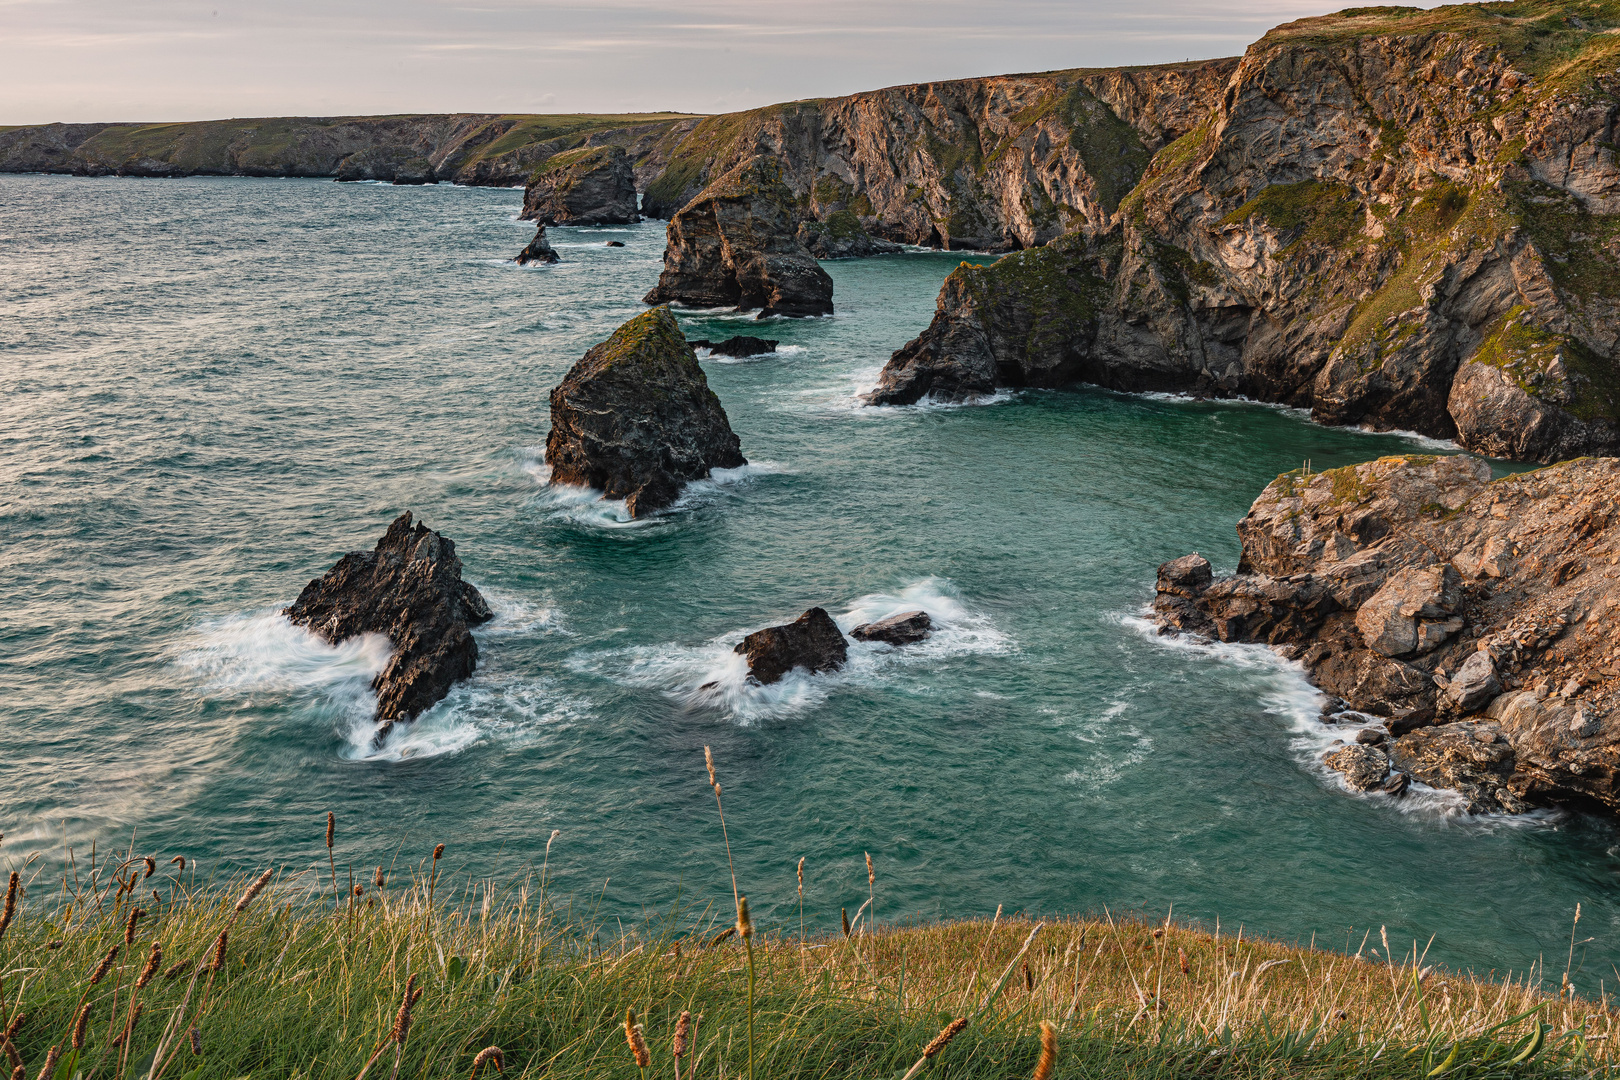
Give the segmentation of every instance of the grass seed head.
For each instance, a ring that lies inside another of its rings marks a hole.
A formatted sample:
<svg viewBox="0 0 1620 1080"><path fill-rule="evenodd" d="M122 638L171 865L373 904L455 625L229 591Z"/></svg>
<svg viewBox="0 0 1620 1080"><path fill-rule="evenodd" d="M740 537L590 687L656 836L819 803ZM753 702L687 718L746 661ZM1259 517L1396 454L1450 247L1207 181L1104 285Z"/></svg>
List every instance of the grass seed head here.
<svg viewBox="0 0 1620 1080"><path fill-rule="evenodd" d="M482 1067L487 1063L492 1064L498 1073L504 1074L504 1054L499 1046L489 1046L478 1052L474 1059L469 1080L474 1080Z"/></svg>
<svg viewBox="0 0 1620 1080"><path fill-rule="evenodd" d="M872 857L868 853L864 853L869 882L869 886L875 886L875 875Z"/></svg>
<svg viewBox="0 0 1620 1080"><path fill-rule="evenodd" d="M189 1027L188 1034L191 1052L195 1056L202 1056L202 1048L200 1031L197 1025L194 1024Z"/></svg>
<svg viewBox="0 0 1620 1080"><path fill-rule="evenodd" d="M0 1035L0 1041L10 1042L27 1022L28 1014L23 1012L18 1012Z"/></svg>
<svg viewBox="0 0 1620 1080"><path fill-rule="evenodd" d="M221 932L216 940L210 964L210 971L219 972L224 966L228 948L228 929Z"/></svg>
<svg viewBox="0 0 1620 1080"><path fill-rule="evenodd" d="M408 977L406 986L390 1037L397 1044L403 1045L408 1037L414 1005L421 992L416 989L417 974L413 973Z"/></svg>
<svg viewBox="0 0 1620 1080"><path fill-rule="evenodd" d="M53 1077L57 1061L60 1056L60 1045L53 1045L47 1053L45 1061L38 1076L40 1080L49 1080Z"/></svg>
<svg viewBox="0 0 1620 1080"><path fill-rule="evenodd" d="M1022 974L1027 993L1032 993L1034 989L1034 979L1032 971L1026 958L1022 965Z"/></svg>
<svg viewBox="0 0 1620 1080"><path fill-rule="evenodd" d="M936 1056L946 1048L950 1043L968 1024L968 1020L964 1017L960 1017L953 1020L932 1039L923 1050L924 1059L930 1059Z"/></svg>
<svg viewBox="0 0 1620 1080"><path fill-rule="evenodd" d="M93 1003L87 1002L82 1005L76 1018L71 1037L71 1048L76 1051L83 1049L88 1019Z"/></svg>
<svg viewBox="0 0 1620 1080"><path fill-rule="evenodd" d="M190 961L186 959L181 959L175 963L164 972L164 978L170 980L177 978L189 967Z"/></svg>
<svg viewBox="0 0 1620 1080"><path fill-rule="evenodd" d="M445 848L445 844L440 843L435 846L432 854L432 858L435 863L442 858ZM492 1047L485 1050L494 1050L498 1059L500 1056L500 1052L498 1047Z"/></svg>
<svg viewBox="0 0 1620 1080"><path fill-rule="evenodd" d="M1035 1070L1033 1074L1033 1080L1049 1080L1055 1064L1057 1049L1057 1040L1055 1032L1050 1022L1042 1021L1040 1037L1041 1041L1041 1053Z"/></svg>
<svg viewBox="0 0 1620 1080"><path fill-rule="evenodd" d="M711 787L718 789L718 784L711 747L705 745L704 750L707 770Z"/></svg>
<svg viewBox="0 0 1620 1080"><path fill-rule="evenodd" d="M271 879L273 871L266 869L244 893L235 906L234 913L239 914L244 911L256 896L261 892Z"/></svg>
<svg viewBox="0 0 1620 1080"><path fill-rule="evenodd" d="M154 858L149 856L142 859L145 866L145 871L143 875L143 881L151 876L156 872L157 866Z"/></svg>
<svg viewBox="0 0 1620 1080"><path fill-rule="evenodd" d="M805 857L801 856L802 857L798 860L797 869L798 893L801 901L803 897L804 881L804 869Z"/></svg>
<svg viewBox="0 0 1620 1080"><path fill-rule="evenodd" d="M647 1069L651 1063L650 1053L646 1044L642 1027L636 1021L636 1016L633 1008L627 1008L624 1027L627 1042L639 1069Z"/></svg>
<svg viewBox="0 0 1620 1080"><path fill-rule="evenodd" d="M692 1026L692 1017L689 1011L683 1010L679 1016L672 1040L672 1056L678 1061L686 1055L688 1049Z"/></svg>
<svg viewBox="0 0 1620 1080"><path fill-rule="evenodd" d="M179 864L179 873L183 874L186 867L186 858L182 855L177 855L170 860L169 865Z"/></svg>
<svg viewBox="0 0 1620 1080"><path fill-rule="evenodd" d="M3 910L0 910L0 936L4 935L9 926L14 919L20 882L19 872L14 871L9 874L9 881Z"/></svg>
<svg viewBox="0 0 1620 1080"><path fill-rule="evenodd" d="M146 914L145 910L137 907L131 909L124 931L124 944L132 944L134 939L137 926L139 922Z"/></svg>
<svg viewBox="0 0 1620 1080"><path fill-rule="evenodd" d="M737 927L738 935L745 940L751 938L753 933L753 925L751 920L746 896L739 896L737 904Z"/></svg>
<svg viewBox="0 0 1620 1080"><path fill-rule="evenodd" d="M325 843L329 851L333 848L335 837L335 813L328 811L325 838Z"/></svg>
<svg viewBox="0 0 1620 1080"><path fill-rule="evenodd" d="M385 877L382 867L378 866L375 871L374 876L374 884L376 888L380 890L385 887Z"/></svg>
<svg viewBox="0 0 1620 1080"><path fill-rule="evenodd" d="M709 943L709 948L715 947L736 933L736 926L726 928L718 933Z"/></svg>
<svg viewBox="0 0 1620 1080"><path fill-rule="evenodd" d="M847 914L847 909L840 908L841 916L842 933L846 938L850 936L852 931L851 923Z"/></svg>
<svg viewBox="0 0 1620 1080"><path fill-rule="evenodd" d="M157 974L162 962L162 948L159 942L153 941L147 961L139 975L136 985L137 989L145 988Z"/></svg>
<svg viewBox="0 0 1620 1080"><path fill-rule="evenodd" d="M115 961L122 947L116 943L104 956L92 973L88 984L93 986L99 983L106 975Z"/></svg>

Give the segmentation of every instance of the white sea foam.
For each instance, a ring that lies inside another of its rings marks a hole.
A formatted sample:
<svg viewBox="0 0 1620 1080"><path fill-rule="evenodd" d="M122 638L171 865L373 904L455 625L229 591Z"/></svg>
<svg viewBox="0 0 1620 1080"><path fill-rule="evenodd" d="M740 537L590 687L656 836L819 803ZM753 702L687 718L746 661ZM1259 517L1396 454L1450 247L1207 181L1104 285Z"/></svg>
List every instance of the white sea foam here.
<svg viewBox="0 0 1620 1080"><path fill-rule="evenodd" d="M544 447L524 447L519 454L519 467L542 487L534 502L552 518L591 528L627 530L667 527L672 521L671 515L712 501L717 497L734 492L761 477L789 472L776 462L756 461L731 469L713 469L709 478L688 483L674 504L660 512L640 518L632 518L624 500L607 498L600 490L579 485L550 484L551 468L543 459Z"/></svg>
<svg viewBox="0 0 1620 1080"><path fill-rule="evenodd" d="M1353 425L1326 425L1314 420L1310 409L1236 395L1225 397L1202 397L1183 392L1143 391L1135 392L1108 390L1109 392L1153 400L1223 406L1260 407L1287 414L1305 423L1337 430L1368 435L1397 437L1417 442L1425 448L1453 452L1462 452L1463 448L1454 441L1435 438L1405 429L1377 429L1369 426Z"/></svg>
<svg viewBox="0 0 1620 1080"><path fill-rule="evenodd" d="M1154 644L1169 651L1206 656L1223 664L1258 674L1258 703L1265 712L1283 719L1289 730L1290 747L1298 764L1325 786L1390 807L1400 813L1439 822L1485 828L1540 826L1562 818L1555 812L1538 811L1523 815L1469 815L1462 797L1455 791L1435 789L1415 780L1401 798L1379 791L1360 793L1346 784L1343 775L1325 765L1321 757L1335 746L1353 742L1359 729L1383 724L1379 718L1353 712L1335 714L1339 722L1331 725L1322 722L1322 708L1329 698L1309 683L1303 664L1286 659L1266 645L1210 641L1190 635L1160 635L1152 619L1139 615L1124 615L1119 622Z"/></svg>
<svg viewBox="0 0 1620 1080"><path fill-rule="evenodd" d="M733 357L716 354L710 350L701 348L697 351L703 359L716 364L727 365L751 364L801 355L809 351L802 345L779 345L776 350L745 357Z"/></svg>
<svg viewBox="0 0 1620 1080"><path fill-rule="evenodd" d="M1015 644L984 615L968 609L947 580L931 577L910 583L896 592L875 593L859 598L833 619L846 635L854 626L911 610L928 611L935 629L925 641L902 648L850 640L848 662L838 671L812 675L802 669L795 669L773 685L761 685L748 679L746 659L734 651L735 644L757 627L739 628L698 645L666 644L576 654L569 662L575 670L626 685L659 691L692 709L713 709L744 725L801 713L817 706L844 685L875 685L893 678L899 670L965 654L999 654L1013 650Z"/></svg>
<svg viewBox="0 0 1620 1080"><path fill-rule="evenodd" d="M877 386L883 367L876 365L842 373L839 384L811 387L797 392L803 403L799 408L811 412L851 415L873 420L881 420L912 415L919 412L951 410L997 405L1016 400L1019 390L1005 389L959 402L942 402L929 397L910 405L900 406L868 406L865 399Z"/></svg>
<svg viewBox="0 0 1620 1080"><path fill-rule="evenodd" d="M209 692L245 693L313 688L338 689L357 683L363 690L386 664L393 648L383 634L364 634L334 646L307 629L296 626L277 608L246 614L201 622L180 648L177 663Z"/></svg>

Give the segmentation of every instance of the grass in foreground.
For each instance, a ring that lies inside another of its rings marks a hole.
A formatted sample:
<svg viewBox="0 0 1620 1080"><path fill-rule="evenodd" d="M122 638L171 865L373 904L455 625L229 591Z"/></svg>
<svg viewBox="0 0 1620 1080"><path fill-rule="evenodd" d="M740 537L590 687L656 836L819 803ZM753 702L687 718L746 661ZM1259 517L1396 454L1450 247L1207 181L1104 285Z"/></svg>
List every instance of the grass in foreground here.
<svg viewBox="0 0 1620 1080"><path fill-rule="evenodd" d="M1491 982L1426 968L1417 944L1397 958L1381 939L1365 959L1163 923L1093 919L968 921L910 928L873 927L870 900L833 937L805 938L787 929L755 933L742 897L724 922L678 909L625 933L576 914L549 895L546 868L507 887L472 881L451 891L440 873L442 844L403 880L340 881L334 862L318 871L199 886L183 861L134 856L68 871L55 886L13 872L0 925L0 1047L13 1080L381 1079L475 1076L760 1078L919 1077L1263 1078L1304 1076L1466 1080L1608 1074L1614 1011L1566 991L1548 995L1531 979Z"/></svg>

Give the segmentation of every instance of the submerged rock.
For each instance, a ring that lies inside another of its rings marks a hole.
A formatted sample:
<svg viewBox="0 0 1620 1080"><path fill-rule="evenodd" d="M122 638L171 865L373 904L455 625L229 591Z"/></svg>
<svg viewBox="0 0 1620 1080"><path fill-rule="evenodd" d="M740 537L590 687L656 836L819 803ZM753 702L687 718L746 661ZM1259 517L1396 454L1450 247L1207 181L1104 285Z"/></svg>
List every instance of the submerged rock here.
<svg viewBox="0 0 1620 1080"><path fill-rule="evenodd" d="M705 348L714 354L735 358L745 358L751 356L774 352L779 344L778 340L739 335L731 338L718 341L703 339L693 340L691 344L693 348Z"/></svg>
<svg viewBox="0 0 1620 1080"><path fill-rule="evenodd" d="M750 677L760 684L774 684L793 668L803 668L812 674L840 668L847 661L848 644L829 614L821 607L808 610L792 623L767 628L748 635L733 650L747 658Z"/></svg>
<svg viewBox="0 0 1620 1080"><path fill-rule="evenodd" d="M1354 710L1385 718L1396 769L1432 786L1456 789L1476 812L1515 812L1540 804L1598 805L1620 812L1620 638L1620 595L1612 576L1620 558L1620 460L1582 459L1494 480L1487 463L1465 456L1406 455L1319 473L1287 472L1267 487L1238 526L1243 550L1239 573L1226 579L1207 579L1203 561L1193 555L1161 566L1154 609L1162 632L1197 632L1228 641L1253 641L1283 647L1306 667L1313 682Z"/></svg>
<svg viewBox="0 0 1620 1080"><path fill-rule="evenodd" d="M663 272L656 287L645 296L646 304L677 302L696 307L736 307L743 310L760 309L759 318L772 315L809 316L832 314L833 282L795 235L795 199L783 181L780 161L768 155L755 155L718 178L669 220Z"/></svg>
<svg viewBox="0 0 1620 1080"><path fill-rule="evenodd" d="M613 240L605 241L604 247L621 248L625 247L625 243L623 241Z"/></svg>
<svg viewBox="0 0 1620 1080"><path fill-rule="evenodd" d="M746 463L722 405L711 389L692 349L667 307L660 307L625 322L609 339L592 347L550 394L551 430L545 447L553 484L583 485L602 490L608 498L623 498L632 517L639 517L675 502L684 483L707 477L714 468L736 468Z"/></svg>
<svg viewBox="0 0 1620 1080"><path fill-rule="evenodd" d="M540 224L535 236L525 248L518 255L515 260L520 265L527 265L531 263L549 264L558 262L559 258L549 244L545 234L546 230L545 224Z"/></svg>
<svg viewBox="0 0 1620 1080"><path fill-rule="evenodd" d="M394 649L386 667L371 683L378 696L376 742L380 744L396 722L411 720L446 696L452 684L474 674L479 653L469 627L491 619L491 610L476 588L461 579L462 564L451 540L419 523L412 527L412 513L406 512L394 521L372 551L349 552L322 577L312 580L284 613L296 625L304 626L335 644L364 633L387 635Z"/></svg>
<svg viewBox="0 0 1620 1080"><path fill-rule="evenodd" d="M548 224L584 226L633 223L641 220L637 205L634 170L626 151L621 146L596 146L567 151L550 158L526 185L522 218Z"/></svg>
<svg viewBox="0 0 1620 1080"><path fill-rule="evenodd" d="M925 639L933 629L932 620L926 611L917 610L897 614L872 623L858 625L852 629L851 636L858 640L882 642L898 647L919 642Z"/></svg>

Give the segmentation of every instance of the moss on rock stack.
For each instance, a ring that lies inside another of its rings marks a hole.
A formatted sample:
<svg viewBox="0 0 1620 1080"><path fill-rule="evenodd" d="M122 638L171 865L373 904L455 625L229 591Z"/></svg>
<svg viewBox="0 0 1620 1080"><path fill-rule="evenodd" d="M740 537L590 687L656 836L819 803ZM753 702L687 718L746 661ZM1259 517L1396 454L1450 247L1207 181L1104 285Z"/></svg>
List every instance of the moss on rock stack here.
<svg viewBox="0 0 1620 1080"><path fill-rule="evenodd" d="M733 468L747 464L721 403L710 389L694 353L667 307L658 307L623 324L609 339L592 347L550 394L551 428L545 449L553 484L582 485L601 490L608 498L623 498L632 517L640 517L674 503L684 483L707 477L714 468Z"/></svg>
<svg viewBox="0 0 1620 1080"><path fill-rule="evenodd" d="M639 221L634 173L629 156L621 146L597 146L568 151L548 160L526 186L522 218L546 224L587 225L627 224Z"/></svg>

